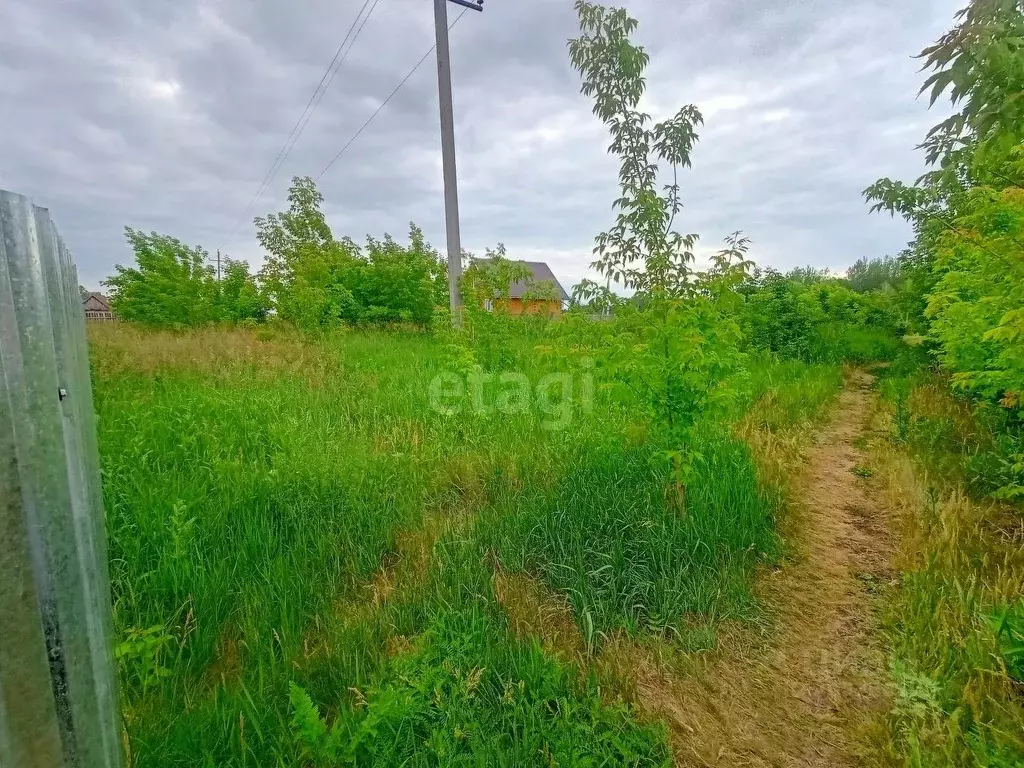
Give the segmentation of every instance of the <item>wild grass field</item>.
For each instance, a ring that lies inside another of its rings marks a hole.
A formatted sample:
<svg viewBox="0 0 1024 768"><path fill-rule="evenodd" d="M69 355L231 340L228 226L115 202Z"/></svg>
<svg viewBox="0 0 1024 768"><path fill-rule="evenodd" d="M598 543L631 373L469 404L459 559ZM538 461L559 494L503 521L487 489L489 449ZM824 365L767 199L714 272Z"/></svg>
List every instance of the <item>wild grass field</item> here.
<svg viewBox="0 0 1024 768"><path fill-rule="evenodd" d="M568 41L569 59L620 167L608 229L595 235L589 274L566 296L498 244L481 259L465 253L461 279L413 224L407 244L370 237L364 246L331 230L315 180L293 178L286 209L254 219L263 265L256 275L241 261L216 274L207 251L165 234L125 229L135 261L106 280L120 322L90 328L126 751L130 766L722 766L1017 768L1024 764L1024 616L1021 506L1024 493L1024 194L1019 181L1024 153L1024 11L1019 2L970 1L949 31L921 53L933 102L949 89L953 111L921 143L931 170L912 184L881 178L862 193L873 210L898 214L913 227L913 239L897 257L864 256L841 275L807 266L783 273L754 264L751 238L736 230L711 254L688 232L681 181L704 121L693 103L658 121L643 111L648 59L628 11L576 0L580 34ZM525 289L519 306L553 317L510 317L513 284ZM778 254L782 263L823 257L828 254Z"/></svg>
<svg viewBox="0 0 1024 768"><path fill-rule="evenodd" d="M612 633L653 634L684 643L713 644L716 621L757 622L760 607L751 590L754 571L783 553L775 522L783 509L778 488L759 479L750 451L726 424L700 429L702 459L690 484L685 516L666 501L661 476L651 464L640 406L607 396L598 375L589 409L573 397L564 429L550 429L550 412L445 414L430 405L430 382L445 369L445 346L427 333L351 330L311 340L286 331L209 329L185 334L147 331L112 324L89 329L108 525L127 746L131 765L318 765L539 764L599 764L662 765L669 755L659 726L639 720L613 689L544 653L534 640L515 637L495 592L495 574L523 572L566 600L591 650ZM727 420L774 432L815 419L841 385L838 367L756 361ZM526 332L506 359L512 368L537 383L550 366ZM310 700L327 719L315 719Z"/></svg>
<svg viewBox="0 0 1024 768"><path fill-rule="evenodd" d="M886 726L886 751L893 762L921 765L1017 766L1024 760L1024 709L1021 682L1024 677L1024 534L1019 507L991 497L992 491L1013 484L1020 469L1005 444L1014 437L1005 424L1007 413L952 396L945 375L921 365L921 351L909 349L882 375L870 466L878 473L900 542L894 564L902 578L882 611L896 695Z"/></svg>

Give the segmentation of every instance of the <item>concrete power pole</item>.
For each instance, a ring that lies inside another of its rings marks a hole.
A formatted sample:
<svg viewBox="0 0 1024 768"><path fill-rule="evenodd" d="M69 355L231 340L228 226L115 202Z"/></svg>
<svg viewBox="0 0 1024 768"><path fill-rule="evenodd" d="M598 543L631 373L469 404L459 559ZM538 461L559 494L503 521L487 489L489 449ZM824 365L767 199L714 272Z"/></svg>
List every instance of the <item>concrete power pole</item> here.
<svg viewBox="0 0 1024 768"><path fill-rule="evenodd" d="M461 276L461 245L458 200L453 108L447 12L447 1L481 12L483 0L478 0L474 3L469 0L434 0L434 6L442 152L450 298L450 306L453 324L457 327L461 326L462 303L459 287Z"/></svg>

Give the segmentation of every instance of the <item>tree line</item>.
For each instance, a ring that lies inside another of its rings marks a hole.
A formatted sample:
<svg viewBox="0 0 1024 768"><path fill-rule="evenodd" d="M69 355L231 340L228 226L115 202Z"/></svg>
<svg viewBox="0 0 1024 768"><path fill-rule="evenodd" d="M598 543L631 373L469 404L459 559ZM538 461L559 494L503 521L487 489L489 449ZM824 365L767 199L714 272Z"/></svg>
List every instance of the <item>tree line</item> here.
<svg viewBox="0 0 1024 768"><path fill-rule="evenodd" d="M429 325L437 308L447 304L447 266L414 224L410 226L409 243L404 246L387 234L381 241L370 237L362 247L349 238L335 239L322 210L323 197L310 178L295 178L289 190L287 210L255 219L257 238L266 255L263 270L254 275L245 261L228 260L219 280L206 251L166 235L125 229L136 262L132 267L115 266L115 274L104 283L111 289L111 305L120 318L151 326L184 328L215 322L262 322L270 313L305 330L323 329L340 323L395 322Z"/></svg>
<svg viewBox="0 0 1024 768"><path fill-rule="evenodd" d="M926 351L949 376L955 389L969 397L1000 422L1007 482L1002 492L1008 497L1024 497L1024 424L1021 411L1024 388L1024 7L1016 0L974 0L957 14L957 25L918 55L929 74L920 91L929 93L931 105L945 94L954 112L929 130L921 143L930 169L913 183L882 178L864 190L872 210L901 216L913 225L914 238L896 260L903 278L898 296L909 327L924 338Z"/></svg>

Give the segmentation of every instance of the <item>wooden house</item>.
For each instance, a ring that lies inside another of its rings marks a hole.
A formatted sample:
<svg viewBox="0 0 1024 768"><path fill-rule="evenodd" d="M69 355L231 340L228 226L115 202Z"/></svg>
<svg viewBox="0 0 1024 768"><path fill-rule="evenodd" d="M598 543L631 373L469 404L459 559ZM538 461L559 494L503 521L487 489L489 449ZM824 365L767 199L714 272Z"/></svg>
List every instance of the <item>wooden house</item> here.
<svg viewBox="0 0 1024 768"><path fill-rule="evenodd" d="M107 297L97 292L89 292L83 296L83 304L86 320L104 320L108 321L116 319Z"/></svg>
<svg viewBox="0 0 1024 768"><path fill-rule="evenodd" d="M532 314L561 315L564 305L570 298L546 263L539 262L520 261L516 263L527 267L532 275L528 278L510 283L508 297L487 302L487 309L492 308L496 303L503 310L512 315Z"/></svg>

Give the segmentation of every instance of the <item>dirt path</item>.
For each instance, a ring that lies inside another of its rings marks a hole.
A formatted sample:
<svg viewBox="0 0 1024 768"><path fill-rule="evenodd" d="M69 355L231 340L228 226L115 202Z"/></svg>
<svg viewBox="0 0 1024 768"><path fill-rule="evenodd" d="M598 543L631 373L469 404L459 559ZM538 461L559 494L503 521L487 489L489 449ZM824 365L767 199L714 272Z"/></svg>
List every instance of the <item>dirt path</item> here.
<svg viewBox="0 0 1024 768"><path fill-rule="evenodd" d="M740 632L725 641L725 651L702 667L683 674L668 671L651 657L631 660L637 679L637 705L669 723L677 764L687 766L835 767L864 765L864 724L887 703L885 657L878 640L871 603L872 588L888 578L890 544L883 512L866 491L865 482L853 472L864 457L854 444L865 429L871 406L870 375L859 371L847 382L833 418L812 447L798 485L786 536L798 553L780 569L764 576L761 592L775 612L775 625L759 648Z"/></svg>

